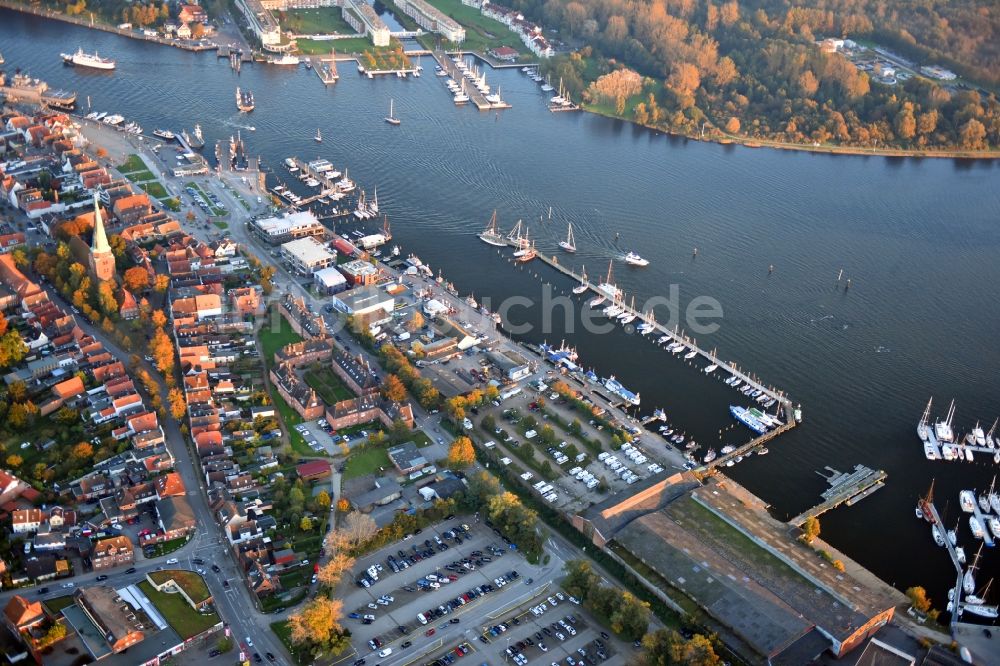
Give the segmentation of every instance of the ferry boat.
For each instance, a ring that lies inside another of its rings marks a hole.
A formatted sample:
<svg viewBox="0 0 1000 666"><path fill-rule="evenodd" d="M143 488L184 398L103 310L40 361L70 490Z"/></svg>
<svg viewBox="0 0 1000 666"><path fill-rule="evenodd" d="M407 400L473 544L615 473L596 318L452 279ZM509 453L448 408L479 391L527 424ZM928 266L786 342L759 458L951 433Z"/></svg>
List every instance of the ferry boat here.
<svg viewBox="0 0 1000 666"><path fill-rule="evenodd" d="M765 434L768 429L761 421L751 415L748 410L740 406L730 405L729 409L733 417L755 432L759 435Z"/></svg>
<svg viewBox="0 0 1000 666"><path fill-rule="evenodd" d="M242 112L249 112L254 110L255 106L255 102L253 94L250 90L242 90L237 86L235 95L237 108Z"/></svg>
<svg viewBox="0 0 1000 666"><path fill-rule="evenodd" d="M614 374L605 379L603 383L606 389L624 400L630 404L636 406L640 405L640 394L631 392L627 389L616 379Z"/></svg>
<svg viewBox="0 0 1000 666"><path fill-rule="evenodd" d="M169 141L175 139L176 135L172 131L168 130L158 129L154 129L152 134L157 137Z"/></svg>
<svg viewBox="0 0 1000 666"><path fill-rule="evenodd" d="M46 82L29 76L23 73L16 73L7 84L6 97L11 100L16 100L21 97L20 93L24 93L30 97L38 96L43 103L51 107L69 110L73 109L77 99L77 92L50 89ZM4 75L0 71L0 85L4 85Z"/></svg>
<svg viewBox="0 0 1000 666"><path fill-rule="evenodd" d="M500 233L497 226L496 213L495 209L485 230L478 235L479 239L492 246L501 247L505 247L507 244L504 238Z"/></svg>
<svg viewBox="0 0 1000 666"><path fill-rule="evenodd" d="M115 69L116 65L115 61L107 58L100 57L97 53L91 54L84 53L81 46L75 54L61 54L64 64L89 68L108 71Z"/></svg>
<svg viewBox="0 0 1000 666"><path fill-rule="evenodd" d="M649 265L649 261L645 259L636 253L631 251L625 255L624 259L625 263L635 266L643 267Z"/></svg>

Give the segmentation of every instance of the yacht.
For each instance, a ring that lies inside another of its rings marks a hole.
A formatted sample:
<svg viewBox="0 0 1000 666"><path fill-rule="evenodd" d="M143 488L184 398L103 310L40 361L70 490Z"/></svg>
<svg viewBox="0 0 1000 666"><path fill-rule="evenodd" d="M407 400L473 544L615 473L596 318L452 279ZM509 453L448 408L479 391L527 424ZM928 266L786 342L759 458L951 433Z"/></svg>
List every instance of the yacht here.
<svg viewBox="0 0 1000 666"><path fill-rule="evenodd" d="M685 354L684 357L687 361L696 357L698 353L697 350L692 349L692 350Z"/></svg>
<svg viewBox="0 0 1000 666"><path fill-rule="evenodd" d="M158 129L154 129L152 133L157 137L163 139L167 141L173 140L176 136L172 131L168 130Z"/></svg>
<svg viewBox="0 0 1000 666"><path fill-rule="evenodd" d="M937 524L933 524L932 527L932 536L935 542L939 546L945 546L945 540L941 533L941 531Z"/></svg>
<svg viewBox="0 0 1000 666"><path fill-rule="evenodd" d="M320 129L317 129L316 135L315 135L314 139L317 143L321 143L323 141Z"/></svg>
<svg viewBox="0 0 1000 666"><path fill-rule="evenodd" d="M715 449L709 449L702 461L707 464L713 461L717 456Z"/></svg>
<svg viewBox="0 0 1000 666"><path fill-rule="evenodd" d="M390 106L389 115L384 118L385 122L391 125L397 126L401 123L400 119L394 116L394 100L390 98Z"/></svg>
<svg viewBox="0 0 1000 666"><path fill-rule="evenodd" d="M559 242L558 244L565 252L576 253L576 245L571 222L568 226L567 238Z"/></svg>
<svg viewBox="0 0 1000 666"><path fill-rule="evenodd" d="M649 261L641 256L634 252L630 251L625 255L624 259L625 263L630 265L643 267L649 265Z"/></svg>
<svg viewBox="0 0 1000 666"><path fill-rule="evenodd" d="M710 374L715 371L718 367L718 365L716 364L711 364L704 369L705 374Z"/></svg>
<svg viewBox="0 0 1000 666"><path fill-rule="evenodd" d="M985 534L983 527L975 515L969 517L969 525L973 536L978 539L983 539Z"/></svg>
<svg viewBox="0 0 1000 666"><path fill-rule="evenodd" d="M975 510L975 496L973 491L969 490L962 490L959 496L961 509L967 513L973 513Z"/></svg>
<svg viewBox="0 0 1000 666"><path fill-rule="evenodd" d="M596 307L604 303L606 299L604 295L597 295L587 303L591 307Z"/></svg>

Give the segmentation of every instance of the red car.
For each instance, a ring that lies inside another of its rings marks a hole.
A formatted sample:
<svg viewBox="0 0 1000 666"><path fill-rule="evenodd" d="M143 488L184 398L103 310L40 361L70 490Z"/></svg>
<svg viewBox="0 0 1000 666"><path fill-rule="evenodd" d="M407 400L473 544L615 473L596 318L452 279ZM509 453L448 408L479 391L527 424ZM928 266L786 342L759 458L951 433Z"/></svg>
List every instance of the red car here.
<svg viewBox="0 0 1000 666"><path fill-rule="evenodd" d="M429 637L434 635L436 631L433 627L425 632L425 636Z"/></svg>

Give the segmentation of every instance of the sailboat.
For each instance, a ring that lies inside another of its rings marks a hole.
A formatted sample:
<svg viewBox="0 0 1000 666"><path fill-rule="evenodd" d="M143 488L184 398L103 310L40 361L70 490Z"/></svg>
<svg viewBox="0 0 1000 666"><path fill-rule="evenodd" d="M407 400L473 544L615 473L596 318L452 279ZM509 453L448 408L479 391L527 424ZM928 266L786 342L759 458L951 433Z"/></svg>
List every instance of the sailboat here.
<svg viewBox="0 0 1000 666"><path fill-rule="evenodd" d="M568 228L568 234L566 239L557 243L563 250L571 253L575 253L577 248L576 248L572 225L570 222Z"/></svg>
<svg viewBox="0 0 1000 666"><path fill-rule="evenodd" d="M400 125L401 120L394 116L394 100L390 98L390 109L389 114L384 120L388 123L392 125Z"/></svg>
<svg viewBox="0 0 1000 666"><path fill-rule="evenodd" d="M500 247L505 247L507 244L503 237L498 230L496 216L496 211L495 209L487 227L479 236L480 240L490 245Z"/></svg>
<svg viewBox="0 0 1000 666"><path fill-rule="evenodd" d="M581 281L579 285L575 286L572 290L574 294L581 294L587 291L589 285L587 276L584 265L582 269Z"/></svg>
<svg viewBox="0 0 1000 666"><path fill-rule="evenodd" d="M982 545L981 543L978 551L977 551L976 556L970 568L964 573L962 586L965 594L973 594L975 591L975 573L978 568L978 564L982 549Z"/></svg>
<svg viewBox="0 0 1000 666"><path fill-rule="evenodd" d="M322 137L320 129L317 129L317 130L316 134L314 138L317 143L321 143L322 141Z"/></svg>

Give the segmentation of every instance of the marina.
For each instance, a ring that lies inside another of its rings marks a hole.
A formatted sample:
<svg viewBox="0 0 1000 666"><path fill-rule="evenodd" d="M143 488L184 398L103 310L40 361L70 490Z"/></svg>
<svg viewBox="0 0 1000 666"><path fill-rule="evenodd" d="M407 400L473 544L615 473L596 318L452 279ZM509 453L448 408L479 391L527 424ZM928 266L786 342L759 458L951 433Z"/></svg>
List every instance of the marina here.
<svg viewBox="0 0 1000 666"><path fill-rule="evenodd" d="M324 85L330 85L336 83L339 79L336 54L334 49L329 56L314 56L312 59L313 66L312 68Z"/></svg>
<svg viewBox="0 0 1000 666"><path fill-rule="evenodd" d="M997 420L986 433L978 422L965 436L956 433L953 425L955 410L955 401L951 402L945 418L931 422L931 414L933 398L928 403L917 427L917 434L924 447L924 455L929 460L941 460L974 463L979 453L979 461L984 459L1000 466L1000 437L996 436Z"/></svg>
<svg viewBox="0 0 1000 666"><path fill-rule="evenodd" d="M438 69L458 86L461 81L460 92L453 92L455 104L463 104L470 101L481 111L508 109L512 106L501 99L498 92L491 96L488 87L482 88L476 85L472 78L466 75L470 73L464 61L464 55L460 53L452 55L442 51L434 51L432 55L437 62ZM485 74L479 79L484 82Z"/></svg>

